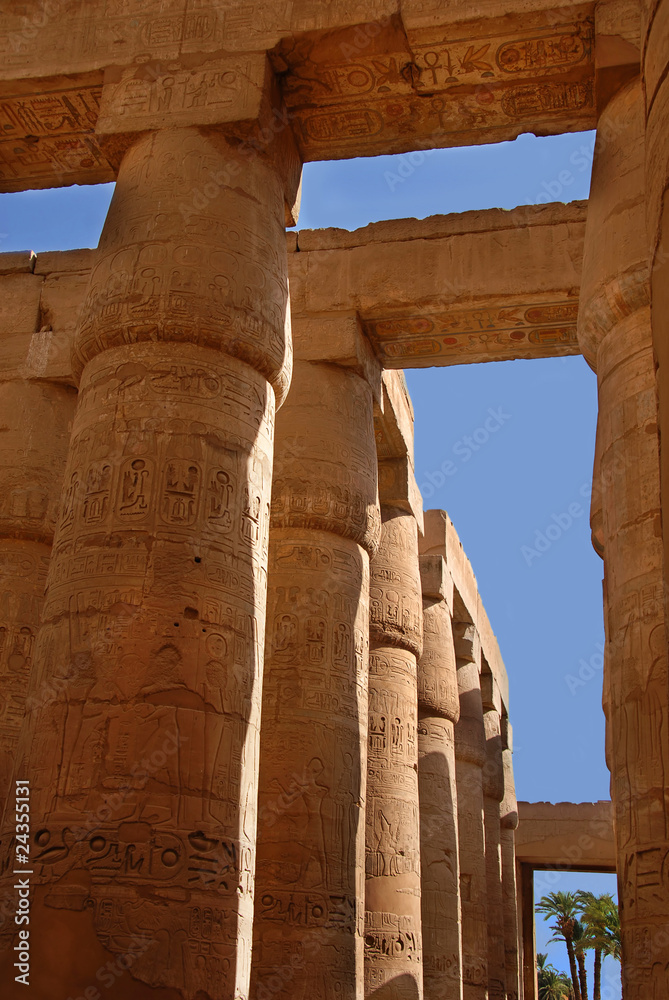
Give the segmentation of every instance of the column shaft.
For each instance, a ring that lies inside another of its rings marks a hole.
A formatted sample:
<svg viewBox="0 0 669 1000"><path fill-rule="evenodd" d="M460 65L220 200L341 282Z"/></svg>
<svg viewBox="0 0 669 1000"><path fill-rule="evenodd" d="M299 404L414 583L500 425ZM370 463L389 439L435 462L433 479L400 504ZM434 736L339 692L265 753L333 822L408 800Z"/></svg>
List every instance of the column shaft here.
<svg viewBox="0 0 669 1000"><path fill-rule="evenodd" d="M366 824L365 953L365 997L380 1000L423 1000L420 880L420 831L418 794L417 701L417 658L422 648L422 612L418 557L417 525L413 516L391 507L383 507L380 549L371 563L371 581L368 774Z"/></svg>
<svg viewBox="0 0 669 1000"><path fill-rule="evenodd" d="M520 996L519 935L517 880L516 875L515 832L518 824L518 816L511 749L503 749L504 796L501 807L501 843L502 865L503 915L505 955L506 995L507 1000L517 1000ZM507 721L507 728L510 732L510 727Z"/></svg>
<svg viewBox="0 0 669 1000"><path fill-rule="evenodd" d="M598 424L601 479L607 642L604 684L617 851L624 962L623 967L625 1000L644 1000L664 996L669 985L669 965L667 961L669 909L669 678L667 665L656 384L651 332L644 205L643 97L639 82L630 85L612 99L602 116L596 150L585 253L579 338L598 375L600 415Z"/></svg>
<svg viewBox="0 0 669 1000"><path fill-rule="evenodd" d="M0 682L2 693L0 704L0 816L9 791L23 721L41 611L72 422L76 404L76 390L62 385L15 380L0 383L0 418L3 428L0 445ZM51 686L33 694L33 698L49 702L60 688L68 684L76 671L77 664L63 663ZM13 800L7 804L12 812Z"/></svg>
<svg viewBox="0 0 669 1000"><path fill-rule="evenodd" d="M293 1000L297 998L361 1000L363 987L364 821L367 726L369 556L378 546L379 525L372 392L364 378L340 366L297 361L291 392L277 419L276 472L272 504L266 660L261 747L258 849L252 988L253 1000Z"/></svg>
<svg viewBox="0 0 669 1000"><path fill-rule="evenodd" d="M33 790L34 941L32 992L36 998L82 994L108 959L131 954L131 972L123 977L124 998L209 996L222 1000L247 998L250 967L259 719L275 393L286 388L284 211L282 187L267 161L243 159L222 136L185 130L142 134L124 157L77 334L76 356L83 371L36 666L38 681L48 682L62 663L87 653L88 665L59 698L32 711L25 744ZM207 191L201 213L182 215L181 201L195 191ZM215 181L222 164L239 159L236 188Z"/></svg>
<svg viewBox="0 0 669 1000"><path fill-rule="evenodd" d="M484 795L488 942L488 990L489 1000L506 1000L506 986L504 922L502 872L500 804L504 794L503 766L500 715L495 708L485 711L484 720L486 743L486 757L483 786Z"/></svg>
<svg viewBox="0 0 669 1000"><path fill-rule="evenodd" d="M425 1000L462 1000L462 957L459 852L458 845L458 803L457 799L454 728L459 716L456 662L450 609L445 599L430 587L435 561L443 565L441 557L421 556L421 575L423 587L423 652L418 665L418 736L421 843L421 884L424 990Z"/></svg>
<svg viewBox="0 0 669 1000"><path fill-rule="evenodd" d="M454 627L460 712L460 716L455 728L455 742L461 901L462 911L463 970L463 1000L488 1000L488 933L483 770L486 760L486 746L479 672L480 644L474 626L468 623L455 623Z"/></svg>

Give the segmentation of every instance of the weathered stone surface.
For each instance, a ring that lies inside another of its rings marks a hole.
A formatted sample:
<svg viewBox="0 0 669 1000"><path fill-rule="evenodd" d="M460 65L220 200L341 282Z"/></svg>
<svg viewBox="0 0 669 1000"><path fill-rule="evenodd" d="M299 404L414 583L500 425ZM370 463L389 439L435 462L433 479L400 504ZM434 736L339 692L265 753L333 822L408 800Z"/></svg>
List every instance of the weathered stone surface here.
<svg viewBox="0 0 669 1000"><path fill-rule="evenodd" d="M106 957L126 953L133 936L150 935L151 943L136 959L124 995L164 997L218 991L227 997L249 995L260 696L275 396L288 388L290 365L285 326L287 286L283 248L284 192L270 164L259 157L240 179L244 194L218 187L201 217L184 226L178 200L222 160L235 160L238 154L221 139L185 130L140 137L124 160L78 327L75 350L82 378L31 691L49 684L62 664L85 658L85 668L55 700L33 704L17 756L17 776L31 778L34 811L44 828L33 855L33 913L42 933L35 936L35 996L83 992Z"/></svg>
<svg viewBox="0 0 669 1000"><path fill-rule="evenodd" d="M421 913L421 883L417 724L417 660L424 644L416 519L400 509L382 506L381 544L371 563L370 608L369 717L366 822L365 945L365 996L371 999L389 994L401 1000L423 1000Z"/></svg>
<svg viewBox="0 0 669 1000"><path fill-rule="evenodd" d="M518 805L516 799L513 770L511 729L508 719L502 719L503 754L504 797L500 806L503 904L506 991L508 1000L518 1000L520 993L520 976L519 931L515 833L518 825Z"/></svg>
<svg viewBox="0 0 669 1000"><path fill-rule="evenodd" d="M462 959L460 883L454 726L459 716L457 673L451 618L452 582L443 557L421 555L420 564L423 598L423 651L418 666L418 737L421 840L421 883L424 983L424 1000L459 1000L462 996Z"/></svg>
<svg viewBox="0 0 669 1000"><path fill-rule="evenodd" d="M500 807L504 794L503 758L500 714L496 709L486 704L484 696L484 723L486 742L486 760L483 772L484 808L488 938L488 1000L506 1000L506 964L504 930L504 912Z"/></svg>
<svg viewBox="0 0 669 1000"><path fill-rule="evenodd" d="M597 372L599 393L598 444L606 602L605 707L609 732L608 746L623 924L625 1000L645 999L656 983L669 983L669 967L657 941L669 916L669 897L664 892L664 870L669 853L669 747L664 736L669 726L669 688L665 624L657 403L650 311L650 278L645 223L644 130L642 86L638 80L616 94L603 114L594 163L593 188L586 238L579 333L584 352ZM649 884L663 886L659 894L646 891Z"/></svg>
<svg viewBox="0 0 669 1000"><path fill-rule="evenodd" d="M472 650L477 642L482 650L499 693L500 703L508 709L509 701L509 681L496 639L479 595L475 575L452 522L446 512L441 510L427 510L424 515L425 533L420 542L420 555L438 555L445 559L453 587L472 627L471 634L476 636L474 646L470 643Z"/></svg>
<svg viewBox="0 0 669 1000"><path fill-rule="evenodd" d="M481 651L479 638L471 622L454 621L454 632L460 712L455 728L455 745L462 924L463 969L463 1000L487 1000L489 979L488 964L488 911L483 771L486 761L486 741L479 676Z"/></svg>
<svg viewBox="0 0 669 1000"><path fill-rule="evenodd" d="M337 230L298 233L299 253L289 253L293 315L307 315L356 310L385 368L410 368L579 353L576 330L582 249L586 212L583 202L569 205L532 206L506 211L496 209L428 219L376 223L353 233Z"/></svg>
<svg viewBox="0 0 669 1000"><path fill-rule="evenodd" d="M362 995L364 911L364 818L367 742L368 671L369 555L377 550L380 533L371 387L356 373L342 366L297 360L289 399L278 415L276 464L272 500L266 658L261 745L258 851L252 996L256 1000L304 995L358 997Z"/></svg>
<svg viewBox="0 0 669 1000"><path fill-rule="evenodd" d="M616 850L614 836L612 803L605 801L594 803L537 803L517 802L518 825L514 835L517 861L540 869L555 870L614 871L616 867Z"/></svg>
<svg viewBox="0 0 669 1000"><path fill-rule="evenodd" d="M3 140L0 144L0 176L5 190L113 180L118 166L117 150L106 141L110 129L118 136L138 128L207 125L237 129L258 118L265 81L263 66L269 53L278 84L277 94L287 107L280 127L294 134L302 160L326 159L505 140L530 130L546 135L591 127L596 123L594 4L516 3L506 10L494 3L482 18L459 3L455 9L410 0L343 0L325 5L302 0L283 7L266 0L251 4L206 2L194 8L184 0L171 0L137 10L121 0L96 0L86 5L41 0L33 12L20 7L7 11L0 36Z"/></svg>
<svg viewBox="0 0 669 1000"><path fill-rule="evenodd" d="M0 570L0 685L3 693L0 702L0 811L7 800L20 731L24 719L26 695L31 676L49 562L77 394L65 387L18 380L0 382ZM56 688L36 691L32 698L47 701L57 696ZM61 685L66 685L70 675L65 663L58 672Z"/></svg>

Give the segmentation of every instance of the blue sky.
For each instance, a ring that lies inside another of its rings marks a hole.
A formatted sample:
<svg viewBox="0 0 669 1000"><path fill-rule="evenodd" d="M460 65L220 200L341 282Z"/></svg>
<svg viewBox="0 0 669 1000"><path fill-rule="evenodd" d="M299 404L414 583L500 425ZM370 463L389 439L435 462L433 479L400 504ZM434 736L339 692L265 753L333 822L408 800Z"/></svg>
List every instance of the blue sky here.
<svg viewBox="0 0 669 1000"><path fill-rule="evenodd" d="M518 798L533 801L591 801L609 798L608 774L604 761L604 721L601 707L603 627L601 597L602 564L591 548L588 518L597 407L595 377L581 357L496 363L406 373L416 412L416 473L428 507L443 507L451 515L470 559L509 673ZM525 134L512 143L306 165L299 228L338 227L352 229L377 220L588 198L594 133L578 133L539 139ZM112 185L0 196L0 252L19 249L47 250L96 246L112 191ZM613 876L562 876L549 891L573 886L616 892ZM491 408L503 416L500 428L474 451L463 442L483 426ZM450 458L457 471L440 479L440 465ZM550 543L540 555L531 556L540 534ZM549 949L552 960L564 967L562 947ZM613 984L604 1000L618 1000L620 993Z"/></svg>

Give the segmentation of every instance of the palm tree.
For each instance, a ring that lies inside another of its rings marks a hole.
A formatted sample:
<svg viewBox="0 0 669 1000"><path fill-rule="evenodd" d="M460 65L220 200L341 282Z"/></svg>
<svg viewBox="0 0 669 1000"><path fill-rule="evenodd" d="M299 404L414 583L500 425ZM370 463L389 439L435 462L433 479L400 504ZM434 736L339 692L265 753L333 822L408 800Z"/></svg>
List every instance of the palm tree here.
<svg viewBox="0 0 669 1000"><path fill-rule="evenodd" d="M588 941L586 929L580 921L575 920L573 930L573 940L574 950L578 966L579 983L582 1000L589 1000L588 996L587 975L585 961L585 951L588 946Z"/></svg>
<svg viewBox="0 0 669 1000"><path fill-rule="evenodd" d="M570 977L565 973L559 972L551 965L544 964L547 956L537 955L538 977L538 1000L570 1000L573 995ZM544 961L543 965L538 964L540 956Z"/></svg>
<svg viewBox="0 0 669 1000"><path fill-rule="evenodd" d="M576 894L581 908L582 921L585 927L584 944L585 948L594 950L594 971L593 1000L601 1000L601 982L602 960L605 955L620 958L620 934L618 908L611 894L604 894L597 896L590 892L581 891Z"/></svg>
<svg viewBox="0 0 669 1000"><path fill-rule="evenodd" d="M543 914L547 922L551 917L555 919L551 927L555 934L557 939L563 938L566 944L573 987L574 1000L583 1000L580 990L573 940L573 933L579 909L575 894L568 892L555 892L542 897L536 907L537 911Z"/></svg>

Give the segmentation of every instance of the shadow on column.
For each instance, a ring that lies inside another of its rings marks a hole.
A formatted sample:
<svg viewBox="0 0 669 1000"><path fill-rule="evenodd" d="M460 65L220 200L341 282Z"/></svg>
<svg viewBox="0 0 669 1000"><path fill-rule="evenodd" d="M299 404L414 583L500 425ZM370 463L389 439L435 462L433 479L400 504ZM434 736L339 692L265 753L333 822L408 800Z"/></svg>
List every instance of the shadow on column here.
<svg viewBox="0 0 669 1000"><path fill-rule="evenodd" d="M418 1000L419 994L414 977L407 975L403 975L394 978L369 995L368 1000Z"/></svg>

